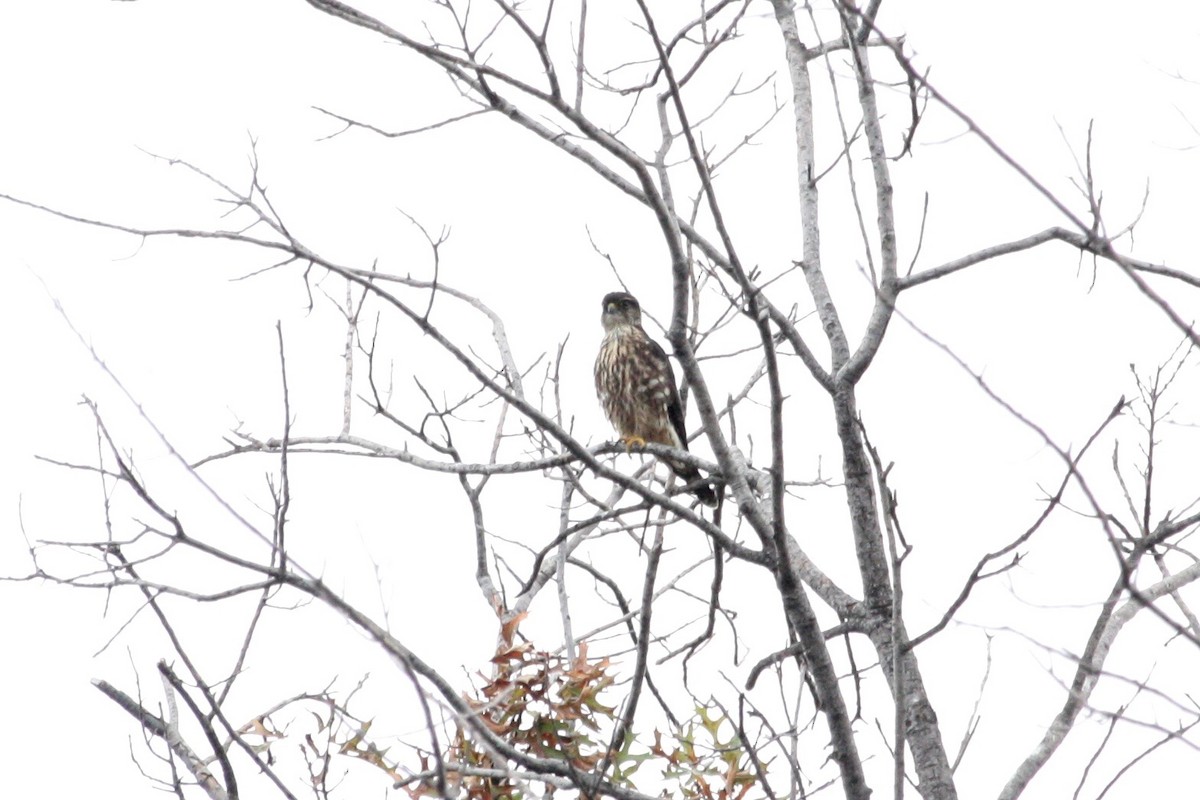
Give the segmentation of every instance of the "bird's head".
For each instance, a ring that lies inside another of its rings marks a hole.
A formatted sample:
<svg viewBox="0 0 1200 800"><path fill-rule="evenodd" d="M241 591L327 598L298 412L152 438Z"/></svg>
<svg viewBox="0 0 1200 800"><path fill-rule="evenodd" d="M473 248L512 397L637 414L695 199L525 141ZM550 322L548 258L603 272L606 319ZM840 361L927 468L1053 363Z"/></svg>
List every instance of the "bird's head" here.
<svg viewBox="0 0 1200 800"><path fill-rule="evenodd" d="M641 326L641 310L638 301L630 294L623 292L613 292L606 295L602 302L602 316L601 321L606 332L621 326Z"/></svg>

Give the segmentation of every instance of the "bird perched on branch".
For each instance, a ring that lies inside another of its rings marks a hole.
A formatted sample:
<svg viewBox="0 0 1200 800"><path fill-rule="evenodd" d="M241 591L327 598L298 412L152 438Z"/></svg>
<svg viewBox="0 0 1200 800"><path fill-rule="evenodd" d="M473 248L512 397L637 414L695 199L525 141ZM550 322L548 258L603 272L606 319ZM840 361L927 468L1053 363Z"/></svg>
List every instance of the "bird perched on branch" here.
<svg viewBox="0 0 1200 800"><path fill-rule="evenodd" d="M626 447L640 446L650 442L688 451L683 409L668 356L662 347L648 336L642 327L640 304L631 294L615 291L604 296L601 322L606 332L595 363L595 384L601 405ZM696 467L681 461L665 459L671 470L680 478L690 484L703 478ZM717 496L713 488L705 483L692 489L697 498L707 506L717 506Z"/></svg>

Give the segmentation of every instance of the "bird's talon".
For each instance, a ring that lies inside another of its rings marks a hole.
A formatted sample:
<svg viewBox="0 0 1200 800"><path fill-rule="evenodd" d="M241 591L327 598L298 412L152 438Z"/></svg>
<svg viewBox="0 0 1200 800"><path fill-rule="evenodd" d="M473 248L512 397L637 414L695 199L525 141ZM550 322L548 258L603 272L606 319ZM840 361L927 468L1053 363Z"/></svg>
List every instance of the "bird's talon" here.
<svg viewBox="0 0 1200 800"><path fill-rule="evenodd" d="M644 448L646 444L646 440L639 436L630 436L628 437L622 437L621 441L625 446L627 454L629 454L632 447L636 446L640 449Z"/></svg>

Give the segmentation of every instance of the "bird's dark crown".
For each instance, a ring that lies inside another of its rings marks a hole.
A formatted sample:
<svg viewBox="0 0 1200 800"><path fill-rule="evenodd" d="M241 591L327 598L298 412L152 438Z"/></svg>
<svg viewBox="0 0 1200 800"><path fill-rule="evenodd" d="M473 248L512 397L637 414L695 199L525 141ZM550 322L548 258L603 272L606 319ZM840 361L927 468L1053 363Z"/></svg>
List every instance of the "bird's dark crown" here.
<svg viewBox="0 0 1200 800"><path fill-rule="evenodd" d="M640 308L638 301L630 294L626 292L611 292L604 296L602 303L602 307L607 310L612 306L619 308Z"/></svg>
<svg viewBox="0 0 1200 800"><path fill-rule="evenodd" d="M601 322L606 332L633 327L641 327L641 309L636 299L631 295L625 292L613 292L606 295L602 302L602 309Z"/></svg>

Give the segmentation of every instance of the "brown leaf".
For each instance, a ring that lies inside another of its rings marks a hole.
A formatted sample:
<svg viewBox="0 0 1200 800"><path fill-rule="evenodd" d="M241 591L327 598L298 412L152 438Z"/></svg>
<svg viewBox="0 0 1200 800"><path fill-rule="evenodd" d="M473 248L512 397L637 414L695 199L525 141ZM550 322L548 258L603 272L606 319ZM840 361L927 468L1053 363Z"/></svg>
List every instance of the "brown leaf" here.
<svg viewBox="0 0 1200 800"><path fill-rule="evenodd" d="M531 645L527 643L513 646L504 649L498 650L496 654L491 660L492 663L501 664L508 661L521 661L527 652L531 649Z"/></svg>
<svg viewBox="0 0 1200 800"><path fill-rule="evenodd" d="M503 623L501 629L501 637L503 642L508 645L512 645L514 641L518 626L528 615L528 612L521 612Z"/></svg>

